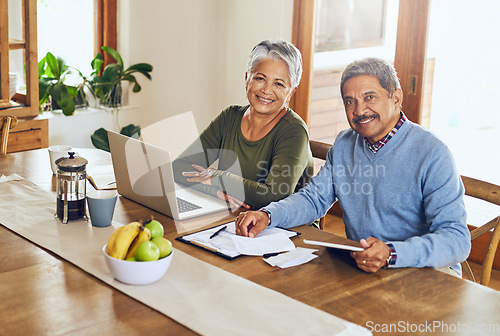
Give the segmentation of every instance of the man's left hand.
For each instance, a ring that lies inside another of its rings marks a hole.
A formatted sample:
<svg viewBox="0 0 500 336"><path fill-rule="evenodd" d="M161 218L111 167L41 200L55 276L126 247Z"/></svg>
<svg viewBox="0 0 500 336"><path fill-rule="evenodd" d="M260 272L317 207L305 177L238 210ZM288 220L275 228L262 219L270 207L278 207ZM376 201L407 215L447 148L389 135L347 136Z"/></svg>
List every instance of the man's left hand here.
<svg viewBox="0 0 500 336"><path fill-rule="evenodd" d="M361 239L360 242L361 246L366 250L358 252L351 252L351 255L355 260L359 268L364 271L373 273L378 271L378 270L386 265L386 261L390 255L390 251L388 246L382 241L373 237L369 237L368 239Z"/></svg>

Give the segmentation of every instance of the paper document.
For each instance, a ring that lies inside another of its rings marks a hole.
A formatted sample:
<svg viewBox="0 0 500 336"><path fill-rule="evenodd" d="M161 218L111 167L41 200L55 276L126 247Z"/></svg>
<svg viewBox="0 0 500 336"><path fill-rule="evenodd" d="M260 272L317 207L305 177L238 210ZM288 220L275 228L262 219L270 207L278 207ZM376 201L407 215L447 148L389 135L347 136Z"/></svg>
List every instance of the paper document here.
<svg viewBox="0 0 500 336"><path fill-rule="evenodd" d="M16 174L12 174L8 176L2 175L0 177L0 183L6 182L9 181L19 181L24 179L20 176Z"/></svg>
<svg viewBox="0 0 500 336"><path fill-rule="evenodd" d="M234 235L231 238L237 250L240 254L257 256L261 256L265 254L272 253L295 250L295 246L293 242L286 235L282 233L271 234L273 235L257 236L252 238Z"/></svg>
<svg viewBox="0 0 500 336"><path fill-rule="evenodd" d="M105 165L101 166L87 166L87 172L88 180L96 190L105 190L116 189L116 185L113 167L112 165Z"/></svg>
<svg viewBox="0 0 500 336"><path fill-rule="evenodd" d="M197 245L204 248L227 257L232 258L243 255L261 256L265 254L289 251L294 250L295 246L290 238L297 235L297 232L284 229L274 228L267 229L261 232L255 238L250 238L236 235L235 230L235 221L205 230L183 236L178 238L179 240ZM225 226L225 229L219 232L215 237L211 238L211 236Z"/></svg>
<svg viewBox="0 0 500 336"><path fill-rule="evenodd" d="M312 249L297 247L295 250L264 259L266 262L272 266L277 266L281 268L286 268L303 264L309 262L319 256L312 253L319 250L315 249Z"/></svg>

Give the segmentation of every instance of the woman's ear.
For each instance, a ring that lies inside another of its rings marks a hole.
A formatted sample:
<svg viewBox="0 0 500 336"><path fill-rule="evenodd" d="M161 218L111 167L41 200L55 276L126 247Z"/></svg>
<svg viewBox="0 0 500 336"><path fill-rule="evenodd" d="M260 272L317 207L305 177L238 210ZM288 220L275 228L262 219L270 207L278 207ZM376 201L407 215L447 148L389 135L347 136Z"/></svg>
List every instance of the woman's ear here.
<svg viewBox="0 0 500 336"><path fill-rule="evenodd" d="M290 101L294 93L297 91L298 87L296 87L293 89L292 90L288 96L288 98L286 102L288 104Z"/></svg>
<svg viewBox="0 0 500 336"><path fill-rule="evenodd" d="M246 72L245 75L245 91L247 91L248 90L249 76L248 72Z"/></svg>

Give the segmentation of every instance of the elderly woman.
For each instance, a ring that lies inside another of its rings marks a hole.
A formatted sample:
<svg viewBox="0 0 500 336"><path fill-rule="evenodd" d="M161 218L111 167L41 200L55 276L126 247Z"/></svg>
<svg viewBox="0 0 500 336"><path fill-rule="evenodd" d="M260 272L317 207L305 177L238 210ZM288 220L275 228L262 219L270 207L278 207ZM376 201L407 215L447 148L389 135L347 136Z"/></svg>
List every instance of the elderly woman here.
<svg viewBox="0 0 500 336"><path fill-rule="evenodd" d="M250 55L245 76L245 85L248 102L246 106L230 106L220 113L200 135L202 149L194 143L183 152L174 162L174 173L177 181L228 201L237 207L258 208L283 198L297 190L307 182L312 173L312 157L309 147L307 126L299 116L289 108L288 104L300 81L302 72L302 59L299 50L288 42L265 40L254 47ZM218 159L218 169L209 168Z"/></svg>

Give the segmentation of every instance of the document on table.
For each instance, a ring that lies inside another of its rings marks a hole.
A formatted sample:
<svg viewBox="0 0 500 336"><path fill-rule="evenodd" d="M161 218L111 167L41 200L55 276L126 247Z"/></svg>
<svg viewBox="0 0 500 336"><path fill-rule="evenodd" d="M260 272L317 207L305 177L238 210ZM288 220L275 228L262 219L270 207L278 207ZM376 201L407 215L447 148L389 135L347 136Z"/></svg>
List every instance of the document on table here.
<svg viewBox="0 0 500 336"><path fill-rule="evenodd" d="M277 266L281 268L286 268L301 265L306 263L318 257L318 256L312 253L319 250L313 249L298 247L294 250L289 252L284 253L264 259L269 265L273 266Z"/></svg>
<svg viewBox="0 0 500 336"><path fill-rule="evenodd" d="M100 166L87 166L87 172L88 180L96 190L107 190L116 189L116 185L113 167L112 165L104 165Z"/></svg>
<svg viewBox="0 0 500 336"><path fill-rule="evenodd" d="M253 238L239 236L235 234L235 221L215 227L179 237L176 239L188 243L193 244L211 251L221 256L232 259L240 255L262 256L266 254L276 253L290 251L295 249L295 245L290 238L299 234L293 231L279 228L270 228L263 231ZM225 226L225 229L221 231L214 237L211 236Z"/></svg>

